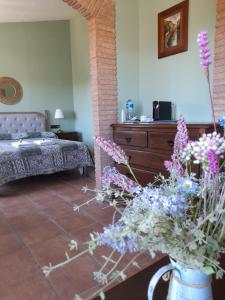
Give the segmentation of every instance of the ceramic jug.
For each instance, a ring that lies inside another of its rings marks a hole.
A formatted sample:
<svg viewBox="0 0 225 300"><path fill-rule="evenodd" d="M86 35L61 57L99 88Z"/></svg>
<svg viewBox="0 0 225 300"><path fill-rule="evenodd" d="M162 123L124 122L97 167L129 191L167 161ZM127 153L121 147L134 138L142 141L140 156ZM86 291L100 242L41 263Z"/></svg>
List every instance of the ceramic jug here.
<svg viewBox="0 0 225 300"><path fill-rule="evenodd" d="M158 270L152 278L149 285L148 292L148 300L153 300L154 290L159 280L165 273L172 272L170 279L169 290L167 300L213 300L211 284L211 276L206 275L206 274L199 270L192 269L186 268L181 267L178 263L171 259L171 263L165 266Z"/></svg>

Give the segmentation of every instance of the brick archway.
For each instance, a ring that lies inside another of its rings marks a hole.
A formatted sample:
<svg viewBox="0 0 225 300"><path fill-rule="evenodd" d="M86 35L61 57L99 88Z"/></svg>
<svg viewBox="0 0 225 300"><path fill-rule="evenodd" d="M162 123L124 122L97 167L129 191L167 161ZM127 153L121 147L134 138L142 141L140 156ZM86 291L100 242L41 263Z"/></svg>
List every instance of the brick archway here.
<svg viewBox="0 0 225 300"><path fill-rule="evenodd" d="M217 0L216 23L215 47L214 69L213 80L213 96L215 109L216 119L220 117L225 115L225 83L224 85L225 79L225 0Z"/></svg>
<svg viewBox="0 0 225 300"><path fill-rule="evenodd" d="M115 4L114 0L62 0L65 2L87 19L88 24L89 40L91 74L92 96L93 115L94 125L94 134L107 138L112 138L112 132L110 125L116 121L117 90L116 73L116 44L115 21ZM95 147L95 167L96 181L98 188L100 185L100 180L102 167L111 161L99 148Z"/></svg>

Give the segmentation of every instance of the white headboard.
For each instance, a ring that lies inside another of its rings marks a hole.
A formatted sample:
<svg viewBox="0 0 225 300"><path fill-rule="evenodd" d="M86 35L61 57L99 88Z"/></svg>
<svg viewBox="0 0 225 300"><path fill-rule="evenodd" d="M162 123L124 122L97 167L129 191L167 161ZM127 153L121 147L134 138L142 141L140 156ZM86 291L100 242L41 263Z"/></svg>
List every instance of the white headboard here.
<svg viewBox="0 0 225 300"><path fill-rule="evenodd" d="M37 112L0 112L0 133L8 133L29 132L42 132L47 130L47 112L45 112L45 114Z"/></svg>

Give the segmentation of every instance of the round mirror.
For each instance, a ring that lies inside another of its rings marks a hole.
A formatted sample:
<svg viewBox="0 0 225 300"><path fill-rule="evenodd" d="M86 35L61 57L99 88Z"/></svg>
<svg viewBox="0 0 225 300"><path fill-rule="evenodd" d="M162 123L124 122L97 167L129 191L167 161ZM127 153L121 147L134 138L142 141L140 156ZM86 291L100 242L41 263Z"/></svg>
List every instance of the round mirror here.
<svg viewBox="0 0 225 300"><path fill-rule="evenodd" d="M7 105L12 105L17 103L21 100L22 96L22 87L18 81L12 78L8 77L0 77L0 102L1 102Z"/></svg>

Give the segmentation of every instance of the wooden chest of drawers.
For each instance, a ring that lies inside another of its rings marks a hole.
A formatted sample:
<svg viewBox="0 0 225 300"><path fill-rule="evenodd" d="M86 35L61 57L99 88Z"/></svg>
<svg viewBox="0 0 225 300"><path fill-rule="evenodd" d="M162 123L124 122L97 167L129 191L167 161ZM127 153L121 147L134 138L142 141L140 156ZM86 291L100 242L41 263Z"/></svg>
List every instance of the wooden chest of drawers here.
<svg viewBox="0 0 225 300"><path fill-rule="evenodd" d="M164 164L164 160L169 160L173 150L174 140L176 133L176 123L152 123L147 125L141 124L126 124L112 124L114 141L124 149L130 160L130 163L140 183L145 184L149 182L153 182L156 174L161 173L166 175ZM213 130L211 124L188 124L189 138L193 140L199 137L204 133L207 133ZM123 174L130 175L126 167L118 164L118 168Z"/></svg>

